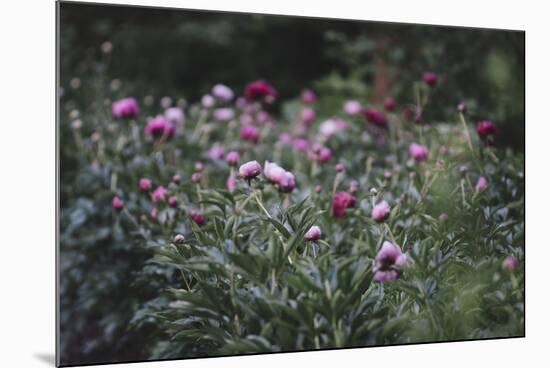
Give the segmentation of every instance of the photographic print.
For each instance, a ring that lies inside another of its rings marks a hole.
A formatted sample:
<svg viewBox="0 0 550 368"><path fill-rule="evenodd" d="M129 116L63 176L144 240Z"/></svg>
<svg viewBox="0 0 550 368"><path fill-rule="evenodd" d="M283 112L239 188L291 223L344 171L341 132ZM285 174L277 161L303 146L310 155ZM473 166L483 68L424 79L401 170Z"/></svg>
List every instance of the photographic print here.
<svg viewBox="0 0 550 368"><path fill-rule="evenodd" d="M525 336L525 240L525 130L524 117L525 35L523 31L194 10L70 2L57 2L57 145L58 149L57 364L62 366L303 351L519 337Z"/></svg>

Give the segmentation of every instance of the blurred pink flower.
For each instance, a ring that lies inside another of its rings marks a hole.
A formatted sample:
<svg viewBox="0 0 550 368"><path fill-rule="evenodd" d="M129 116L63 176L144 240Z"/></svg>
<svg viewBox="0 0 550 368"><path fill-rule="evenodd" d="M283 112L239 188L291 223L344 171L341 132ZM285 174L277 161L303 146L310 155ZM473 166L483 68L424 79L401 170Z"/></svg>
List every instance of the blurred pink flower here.
<svg viewBox="0 0 550 368"><path fill-rule="evenodd" d="M341 163L337 163L335 166L336 171L339 172L343 172L345 169L345 164Z"/></svg>
<svg viewBox="0 0 550 368"><path fill-rule="evenodd" d="M351 208L355 206L355 199L352 195L347 192L341 191L343 192L336 192L332 198L332 212L333 216L337 218L341 218L345 216L345 211L347 208Z"/></svg>
<svg viewBox="0 0 550 368"><path fill-rule="evenodd" d="M314 120L316 115L314 110L312 108L306 107L302 109L301 114L301 118L304 123L309 126L310 125L312 124Z"/></svg>
<svg viewBox="0 0 550 368"><path fill-rule="evenodd" d="M258 143L259 139L259 131L257 127L251 124L243 124L241 127L240 132L240 136L242 140L248 141L255 144Z"/></svg>
<svg viewBox="0 0 550 368"><path fill-rule="evenodd" d="M212 89L212 95L217 98L221 100L226 102L232 100L234 96L232 89L225 85L221 84L216 84Z"/></svg>
<svg viewBox="0 0 550 368"><path fill-rule="evenodd" d="M113 209L119 211L123 209L124 203L118 196L114 196L112 199L112 203L111 201L112 207Z"/></svg>
<svg viewBox="0 0 550 368"><path fill-rule="evenodd" d="M215 143L208 151L208 157L213 160L222 159L224 158L225 151L222 145L218 143Z"/></svg>
<svg viewBox="0 0 550 368"><path fill-rule="evenodd" d="M283 175L278 184L279 184L279 188L280 192L285 193L289 193L293 191L296 186L295 178L293 174L289 171L285 171Z"/></svg>
<svg viewBox="0 0 550 368"><path fill-rule="evenodd" d="M334 119L329 119L325 121L321 124L319 128L320 134L327 138L342 131L348 126L348 122L342 119L336 118L332 118Z"/></svg>
<svg viewBox="0 0 550 368"><path fill-rule="evenodd" d="M309 142L307 139L303 138L295 138L292 142L293 149L297 151L307 151L309 147Z"/></svg>
<svg viewBox="0 0 550 368"><path fill-rule="evenodd" d="M293 191L296 185L294 175L290 172L281 167L275 163L266 161L264 165L264 175L267 180L274 184L278 185L280 191L284 193L288 193Z"/></svg>
<svg viewBox="0 0 550 368"><path fill-rule="evenodd" d="M405 266L407 260L406 255L403 254L398 246L388 241L384 241L381 248L375 257L373 267L374 279L379 282L384 282L396 280L400 277L402 268Z"/></svg>
<svg viewBox="0 0 550 368"><path fill-rule="evenodd" d="M360 102L356 100L349 100L344 103L344 105L343 109L346 114L354 116L360 113L362 108Z"/></svg>
<svg viewBox="0 0 550 368"><path fill-rule="evenodd" d="M228 164L233 166L237 164L240 158L240 155L238 151L230 151L226 156L226 161Z"/></svg>
<svg viewBox="0 0 550 368"><path fill-rule="evenodd" d="M388 218L390 214L390 208L389 204L385 201L383 201L378 204L374 206L372 210L371 215L374 221L381 222Z"/></svg>
<svg viewBox="0 0 550 368"><path fill-rule="evenodd" d="M171 123L176 126L180 126L181 128L185 122L185 117L184 113L182 109L178 107L170 107L165 110L164 117Z"/></svg>
<svg viewBox="0 0 550 368"><path fill-rule="evenodd" d="M262 169L260 164L257 161L253 160L255 161L251 161L247 162L240 166L239 171L239 175L244 178L246 179L250 179L255 177L259 175Z"/></svg>
<svg viewBox="0 0 550 368"><path fill-rule="evenodd" d="M488 182L486 178L482 176L480 177L479 177L476 184L475 189L479 192L483 190L488 186Z"/></svg>
<svg viewBox="0 0 550 368"><path fill-rule="evenodd" d="M227 108L218 108L214 109L213 114L214 119L221 122L226 122L232 120L235 116L235 114L232 108L231 108L225 107Z"/></svg>
<svg viewBox="0 0 550 368"><path fill-rule="evenodd" d="M172 196L168 197L168 205L172 207L176 207L178 202L177 197L175 196Z"/></svg>
<svg viewBox="0 0 550 368"><path fill-rule="evenodd" d="M301 99L303 103L308 104L314 103L316 100L316 94L310 89L303 89L301 93Z"/></svg>
<svg viewBox="0 0 550 368"><path fill-rule="evenodd" d="M351 194L355 194L358 191L359 187L359 182L356 180L352 180L350 183L349 191Z"/></svg>
<svg viewBox="0 0 550 368"><path fill-rule="evenodd" d="M384 106L385 110L390 112L394 110L395 108L395 103L392 97L386 97L384 100Z"/></svg>
<svg viewBox="0 0 550 368"><path fill-rule="evenodd" d="M151 196L153 203L156 203L160 201L164 201L167 193L168 192L166 188L162 186L158 186L151 194Z"/></svg>
<svg viewBox="0 0 550 368"><path fill-rule="evenodd" d="M305 233L304 238L305 240L310 241L315 241L320 239L322 234L321 230L319 226L314 225Z"/></svg>
<svg viewBox="0 0 550 368"><path fill-rule="evenodd" d="M417 161L421 161L426 159L428 155L429 152L426 146L421 145L416 143L412 143L409 147L409 153L412 158Z"/></svg>
<svg viewBox="0 0 550 368"><path fill-rule="evenodd" d="M437 84L439 78L438 75L433 72L429 71L423 73L423 80L428 86L433 87Z"/></svg>
<svg viewBox="0 0 550 368"><path fill-rule="evenodd" d="M507 271L512 271L516 269L519 265L519 262L515 256L512 255L508 255L504 260L502 264L502 268Z"/></svg>
<svg viewBox="0 0 550 368"><path fill-rule="evenodd" d="M152 180L147 178L141 178L139 181L139 188L143 191L149 191L152 187Z"/></svg>
<svg viewBox="0 0 550 368"><path fill-rule="evenodd" d="M279 135L278 140L279 142L285 145L289 145L292 143L292 139L290 134L287 132L283 132Z"/></svg>
<svg viewBox="0 0 550 368"><path fill-rule="evenodd" d="M210 108L214 106L215 105L215 101L214 97L208 94L207 94L203 96L202 95L201 102L202 106L206 108Z"/></svg>
<svg viewBox="0 0 550 368"><path fill-rule="evenodd" d="M134 97L128 97L120 100L114 101L112 104L112 116L115 118L132 118L136 117L139 113L139 109L137 101Z"/></svg>
<svg viewBox="0 0 550 368"><path fill-rule="evenodd" d="M194 183L198 183L200 180L202 176L200 172L194 172L191 176L191 181Z"/></svg>
<svg viewBox="0 0 550 368"><path fill-rule="evenodd" d="M176 129L176 126L168 120L162 115L158 115L157 117L150 119L147 123L144 128L144 132L151 135L156 138L160 138L160 137L164 136L168 138L172 137L175 133Z"/></svg>
<svg viewBox="0 0 550 368"><path fill-rule="evenodd" d="M258 123L263 124L269 121L270 117L269 113L263 110L260 110L256 115L256 119Z"/></svg>
<svg viewBox="0 0 550 368"><path fill-rule="evenodd" d="M226 186L227 190L231 192L236 188L237 182L235 177L231 175L227 178L226 182Z"/></svg>

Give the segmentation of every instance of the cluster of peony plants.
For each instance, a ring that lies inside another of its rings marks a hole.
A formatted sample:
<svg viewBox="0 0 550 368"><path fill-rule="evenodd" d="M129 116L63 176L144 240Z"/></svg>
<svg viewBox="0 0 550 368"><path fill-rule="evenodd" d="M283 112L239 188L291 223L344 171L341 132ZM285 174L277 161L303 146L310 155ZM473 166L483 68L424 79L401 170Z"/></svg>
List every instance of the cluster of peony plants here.
<svg viewBox="0 0 550 368"><path fill-rule="evenodd" d="M380 345L516 336L524 335L524 290L523 286L524 222L523 156L494 146L499 136L498 126L487 118L474 119L463 102L458 104L455 115L440 117L440 122L423 121L423 112L430 108L430 96L442 88L438 75L427 71L412 88L414 104L388 97L382 101L345 100L330 115L320 114L322 99L312 89L305 89L291 102L280 101L276 88L264 79L248 83L241 96L229 87L218 83L194 105L164 97L158 106L129 96L97 106L88 124L78 110L72 110L72 133L78 150L75 159L86 174L100 176L91 206L109 217L104 236L125 250L109 260L114 264L127 255L141 263L128 288L141 297L132 299L130 316L123 331L144 331L143 350L149 358L171 358ZM70 276L75 264L66 264L61 277ZM79 243L65 231L65 244ZM76 215L72 212L65 223L70 227ZM95 250L99 258L109 250ZM275 104L284 106L278 114ZM103 299L94 295L95 304Z"/></svg>

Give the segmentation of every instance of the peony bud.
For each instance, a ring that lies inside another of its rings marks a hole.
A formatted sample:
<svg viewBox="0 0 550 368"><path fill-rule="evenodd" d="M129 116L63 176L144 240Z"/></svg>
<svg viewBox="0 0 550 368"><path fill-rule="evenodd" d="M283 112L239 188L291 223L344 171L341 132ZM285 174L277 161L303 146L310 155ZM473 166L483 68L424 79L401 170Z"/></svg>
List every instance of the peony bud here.
<svg viewBox="0 0 550 368"><path fill-rule="evenodd" d="M258 162L254 160L255 161L250 161L240 166L239 171L239 175L244 178L247 179L251 179L259 175L261 171L261 166Z"/></svg>
<svg viewBox="0 0 550 368"><path fill-rule="evenodd" d="M315 241L320 239L322 234L321 229L317 226L313 226L305 233L304 238L305 240L310 241Z"/></svg>

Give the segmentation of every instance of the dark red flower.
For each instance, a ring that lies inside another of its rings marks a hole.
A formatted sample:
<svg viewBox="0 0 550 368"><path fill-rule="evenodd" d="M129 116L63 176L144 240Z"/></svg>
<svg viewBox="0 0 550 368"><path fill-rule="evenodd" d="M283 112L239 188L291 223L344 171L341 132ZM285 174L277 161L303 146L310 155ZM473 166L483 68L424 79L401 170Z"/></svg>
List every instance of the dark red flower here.
<svg viewBox="0 0 550 368"><path fill-rule="evenodd" d="M482 120L484 121L479 121L476 126L476 130L479 136L479 137L483 138L487 136L494 135L498 134L498 129L495 124L491 121L487 120Z"/></svg>
<svg viewBox="0 0 550 368"><path fill-rule="evenodd" d="M384 100L384 107L386 111L393 111L395 108L395 103L392 97L386 97Z"/></svg>
<svg viewBox="0 0 550 368"><path fill-rule="evenodd" d="M437 84L439 77L438 79L438 75L433 72L429 71L428 71L423 74L423 80L428 86L433 87Z"/></svg>
<svg viewBox="0 0 550 368"><path fill-rule="evenodd" d="M198 225L202 225L205 221L204 215L199 211L197 210L191 210L190 212L190 216L193 221Z"/></svg>
<svg viewBox="0 0 550 368"><path fill-rule="evenodd" d="M245 95L247 99L251 101L261 99L265 97L270 96L276 98L278 94L276 90L265 80L257 80L247 84L245 88Z"/></svg>
<svg viewBox="0 0 550 368"><path fill-rule="evenodd" d="M387 122L385 115L383 112L377 109L373 108L365 108L367 109L363 110L363 115L367 121L379 126L385 126Z"/></svg>
<svg viewBox="0 0 550 368"><path fill-rule="evenodd" d="M352 195L347 192L338 192L333 196L332 201L332 212L333 216L337 218L341 218L345 216L345 211L347 208L351 208L355 206L355 199Z"/></svg>

